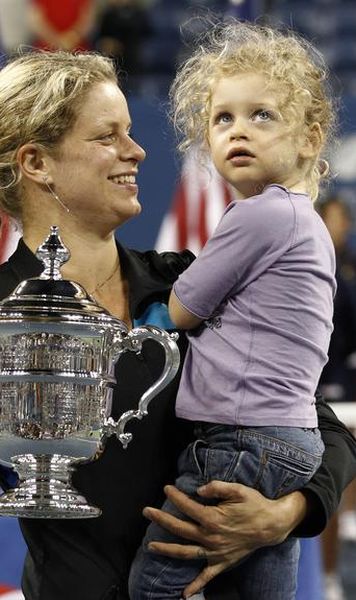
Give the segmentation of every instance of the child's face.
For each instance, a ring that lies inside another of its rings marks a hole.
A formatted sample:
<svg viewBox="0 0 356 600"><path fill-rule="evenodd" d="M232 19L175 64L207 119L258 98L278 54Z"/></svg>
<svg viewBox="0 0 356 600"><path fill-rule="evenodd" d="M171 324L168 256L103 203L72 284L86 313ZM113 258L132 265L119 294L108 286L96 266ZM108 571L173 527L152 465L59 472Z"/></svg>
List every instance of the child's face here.
<svg viewBox="0 0 356 600"><path fill-rule="evenodd" d="M208 129L208 141L212 159L219 173L245 198L260 192L267 184L278 183L296 191L305 191L303 151L305 143L303 122L298 129L287 123L280 111L282 96L273 85L267 86L267 79L262 74L243 74L234 76L221 78L212 89L211 108Z"/></svg>

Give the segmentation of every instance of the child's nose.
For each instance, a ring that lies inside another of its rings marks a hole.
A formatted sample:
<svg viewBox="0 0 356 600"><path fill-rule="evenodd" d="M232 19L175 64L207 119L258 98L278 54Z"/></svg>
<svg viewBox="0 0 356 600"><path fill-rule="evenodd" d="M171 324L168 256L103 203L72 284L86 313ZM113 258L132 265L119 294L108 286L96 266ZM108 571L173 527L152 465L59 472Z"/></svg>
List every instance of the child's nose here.
<svg viewBox="0 0 356 600"><path fill-rule="evenodd" d="M230 135L231 139L247 139L248 137L248 124L245 120L241 119L236 119L234 122Z"/></svg>

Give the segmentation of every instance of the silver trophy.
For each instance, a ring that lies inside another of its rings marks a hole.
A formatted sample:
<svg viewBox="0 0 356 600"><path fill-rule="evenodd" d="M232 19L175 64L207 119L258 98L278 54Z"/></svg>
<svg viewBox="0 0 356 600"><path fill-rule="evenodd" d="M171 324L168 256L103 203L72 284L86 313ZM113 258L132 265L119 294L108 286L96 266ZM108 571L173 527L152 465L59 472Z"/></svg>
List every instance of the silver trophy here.
<svg viewBox="0 0 356 600"><path fill-rule="evenodd" d="M59 267L70 258L70 253L60 240L57 227L52 226L50 235L38 249L36 255L45 264L41 277L24 280L11 295L0 303L0 464L16 469L19 476L19 486L0 496L0 515L40 518L86 518L100 516L100 509L91 505L71 486L71 473L76 465L96 458L103 449L107 436L116 435L125 448L133 435L125 430L126 424L133 419L140 419L147 414L148 404L174 377L178 369L180 357L176 342L177 334L170 334L154 326L139 327L129 330L124 322L112 316L95 302L79 284L63 279ZM165 362L161 376L140 398L137 410L126 411L116 423L111 417L115 364L126 351L138 353L146 339L156 340L165 350Z"/></svg>

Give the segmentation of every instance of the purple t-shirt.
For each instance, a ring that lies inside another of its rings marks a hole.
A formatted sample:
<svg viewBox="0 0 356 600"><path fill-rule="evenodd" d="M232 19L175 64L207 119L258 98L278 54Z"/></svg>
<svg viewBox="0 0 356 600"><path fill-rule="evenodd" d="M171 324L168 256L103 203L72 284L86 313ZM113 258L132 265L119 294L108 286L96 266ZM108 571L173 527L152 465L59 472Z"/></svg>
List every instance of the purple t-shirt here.
<svg viewBox="0 0 356 600"><path fill-rule="evenodd" d="M261 194L248 199L233 201L226 210L215 232L198 257L176 282L174 290L182 305L205 322L188 333L190 343L184 365L176 406L176 415L187 419L229 424L315 427L317 423L314 394L323 367L327 361L327 354L332 329L333 299L336 289L334 248L327 228L315 210L309 195L293 193L278 185L270 185Z"/></svg>

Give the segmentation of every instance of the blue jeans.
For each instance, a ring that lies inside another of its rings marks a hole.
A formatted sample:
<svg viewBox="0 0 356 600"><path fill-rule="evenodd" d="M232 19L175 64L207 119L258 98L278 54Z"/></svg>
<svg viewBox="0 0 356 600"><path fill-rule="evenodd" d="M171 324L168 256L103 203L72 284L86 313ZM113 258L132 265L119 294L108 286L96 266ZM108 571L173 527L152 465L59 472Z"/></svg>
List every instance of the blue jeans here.
<svg viewBox="0 0 356 600"><path fill-rule="evenodd" d="M324 447L319 430L290 427L242 427L226 425L198 423L195 430L196 440L188 446L179 459L176 486L181 490L201 503L207 502L196 494L196 488L212 480L241 483L256 489L269 498L275 498L301 488L308 482L320 465ZM188 543L151 522L132 566L129 583L130 600L155 600L180 599L184 587L193 580L206 564L204 560L185 561L156 555L148 551L147 546L150 541L161 541L175 543ZM284 543L260 549L253 553L236 568L240 600L291 600L295 598L299 548L297 538L289 537ZM166 501L162 509L182 519L188 520L171 502Z"/></svg>

